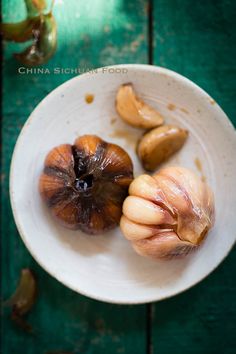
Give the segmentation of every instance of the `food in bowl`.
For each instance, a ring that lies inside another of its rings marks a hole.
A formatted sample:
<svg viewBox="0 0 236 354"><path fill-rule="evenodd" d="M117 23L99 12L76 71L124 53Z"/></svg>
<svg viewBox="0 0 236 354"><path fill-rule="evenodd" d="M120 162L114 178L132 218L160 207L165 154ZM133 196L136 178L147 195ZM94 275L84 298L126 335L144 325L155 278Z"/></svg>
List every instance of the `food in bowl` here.
<svg viewBox="0 0 236 354"><path fill-rule="evenodd" d="M73 145L65 144L53 148L46 157L43 171L40 177L39 186L40 194L47 205L50 209L53 216L64 226L71 229L79 229L89 234L98 234L115 227L119 223L122 212L122 204L128 192L128 188L133 178L133 165L131 159L124 149L117 145L103 141L102 139L94 135L85 135L76 139Z"/></svg>
<svg viewBox="0 0 236 354"><path fill-rule="evenodd" d="M149 129L159 126L163 124L164 120L163 116L156 110L147 104L138 97L135 93L133 85L131 83L127 83L120 86L117 92L116 97L116 101L115 103L116 109L121 118L127 123L132 126L140 128Z"/></svg>
<svg viewBox="0 0 236 354"><path fill-rule="evenodd" d="M137 147L137 152L140 160L144 168L148 171L153 171L163 162L167 160L184 145L188 135L188 131L173 125L163 125L164 119L162 115L156 110L147 104L138 97L135 92L132 83L127 83L120 86L116 95L116 109L120 117L127 123L132 126L148 130L139 141Z"/></svg>
<svg viewBox="0 0 236 354"><path fill-rule="evenodd" d="M163 125L163 126L153 129L145 134L141 139L138 145L137 151L140 159L144 168L148 171L154 171L159 165L165 161L175 153L182 148L188 136L188 131L179 127L171 125Z"/></svg>
<svg viewBox="0 0 236 354"><path fill-rule="evenodd" d="M167 167L162 169L156 174L152 176L146 175L142 175L133 180L129 188L129 195L125 200L123 206L123 214L120 224L121 229L125 237L130 240L136 252L141 255L153 258L171 258L175 256L183 256L198 248L206 237L208 232L213 225L214 221L214 199L213 194L209 186L190 170L182 167Z"/></svg>

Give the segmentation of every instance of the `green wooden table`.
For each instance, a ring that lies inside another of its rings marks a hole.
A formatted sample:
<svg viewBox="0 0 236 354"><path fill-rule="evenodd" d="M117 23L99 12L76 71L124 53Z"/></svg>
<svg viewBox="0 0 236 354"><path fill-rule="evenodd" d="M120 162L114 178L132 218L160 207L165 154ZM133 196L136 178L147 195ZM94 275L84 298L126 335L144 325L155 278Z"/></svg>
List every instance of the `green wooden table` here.
<svg viewBox="0 0 236 354"><path fill-rule="evenodd" d="M8 298L15 288L22 267L30 267L35 271L38 280L39 294L37 302L28 317L28 321L33 325L34 334L27 334L13 324L9 317L9 311L4 309L2 319L2 354L43 354L60 351L77 354L142 354L146 353L161 354L227 354L236 352L235 345L236 313L235 290L236 254L234 250L214 273L195 287L180 295L168 300L147 305L133 306L116 306L95 301L79 295L64 287L42 270L32 258L22 242L15 227L9 201L8 181L10 160L17 137L25 121L36 105L53 89L73 76L73 74L19 74L18 70L21 65L12 58L12 54L23 46L4 42L3 73L2 143L1 174L2 189L1 260L2 275L1 279L2 298ZM179 0L85 0L57 1L54 12L59 28L59 41L57 53L44 68L90 68L121 63L151 63L172 69L186 76L198 84L215 98L236 125L235 73L236 41L235 14L236 16L235 0L207 0L203 1ZM24 18L25 12L23 0L2 0L3 21L16 21Z"/></svg>

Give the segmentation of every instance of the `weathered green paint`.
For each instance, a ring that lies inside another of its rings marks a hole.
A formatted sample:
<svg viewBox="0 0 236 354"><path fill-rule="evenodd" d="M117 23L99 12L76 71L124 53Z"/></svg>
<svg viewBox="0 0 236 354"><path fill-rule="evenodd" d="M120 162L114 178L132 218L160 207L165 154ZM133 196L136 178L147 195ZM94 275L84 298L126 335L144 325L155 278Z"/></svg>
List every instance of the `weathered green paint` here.
<svg viewBox="0 0 236 354"><path fill-rule="evenodd" d="M156 0L154 7L154 63L174 70L186 76L198 84L204 89L221 105L232 121L236 126L236 102L235 98L236 88L235 80L236 34L235 17L236 9L234 1L212 0L199 1L179 0ZM218 269L204 281L192 289L174 298L158 303L154 305L152 320L152 330L153 354L181 354L185 353L204 354L234 354L236 349L235 339L236 307L235 301L236 285L235 279L236 267L236 254L235 249Z"/></svg>
<svg viewBox="0 0 236 354"><path fill-rule="evenodd" d="M166 67L174 70L182 74L192 80L199 85L205 90L218 102L236 126L236 121L235 112L236 108L235 93L235 78L236 70L235 61L236 49L235 45L236 41L236 25L235 20L236 8L235 1L231 0L207 0L203 1L179 0L156 0L154 3L154 64Z"/></svg>
<svg viewBox="0 0 236 354"><path fill-rule="evenodd" d="M106 304L91 300L77 294L64 287L42 270L34 261L24 246L15 227L9 203L8 188L9 166L14 145L21 128L27 118L39 101L54 88L74 75L73 74L49 75L36 74L20 75L17 71L20 65L12 57L12 52L20 51L25 46L4 42L3 81L3 116L1 174L2 188L1 202L3 217L1 228L2 244L1 264L2 268L2 297L7 298L15 287L22 267L31 267L38 277L39 295L36 304L28 318L34 329L33 335L26 334L12 324L9 318L9 311L4 309L3 316L2 354L42 354L59 350L76 354L116 354L146 354L148 347L153 350L153 354L186 353L203 354L233 354L236 317L234 297L236 285L233 276L235 272L235 252L209 277L200 284L187 292L174 298L151 305L150 324L151 332L149 337L146 324L147 306L118 306ZM199 84L218 101L236 125L234 114L236 106L234 77L235 73L235 21L233 0L202 1L196 2L188 0L153 0L153 11L154 63L180 72ZM84 1L72 0L68 1L64 0L61 5L59 0L54 12L58 25L58 51L50 62L44 66L52 71L54 67L91 69L99 66L120 63L146 63L148 59L148 17L146 0L90 0ZM25 14L23 0L2 0L4 21L17 21L23 19Z"/></svg>

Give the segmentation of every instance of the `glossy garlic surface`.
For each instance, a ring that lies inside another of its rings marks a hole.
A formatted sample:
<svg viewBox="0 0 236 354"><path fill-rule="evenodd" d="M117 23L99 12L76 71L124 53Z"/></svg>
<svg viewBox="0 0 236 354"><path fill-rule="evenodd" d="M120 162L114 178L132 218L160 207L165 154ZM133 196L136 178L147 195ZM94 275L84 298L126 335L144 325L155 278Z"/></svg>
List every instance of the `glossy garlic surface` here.
<svg viewBox="0 0 236 354"><path fill-rule="evenodd" d="M133 178L133 167L132 162L129 156L122 148L117 145L105 142L100 138L94 135L85 135L78 138L73 145L66 144L55 147L50 151L45 160L44 170L40 177L39 186L40 194L57 220L67 228L78 229L90 234L97 234L115 227L119 222L122 212L122 204L128 192L128 188Z"/></svg>

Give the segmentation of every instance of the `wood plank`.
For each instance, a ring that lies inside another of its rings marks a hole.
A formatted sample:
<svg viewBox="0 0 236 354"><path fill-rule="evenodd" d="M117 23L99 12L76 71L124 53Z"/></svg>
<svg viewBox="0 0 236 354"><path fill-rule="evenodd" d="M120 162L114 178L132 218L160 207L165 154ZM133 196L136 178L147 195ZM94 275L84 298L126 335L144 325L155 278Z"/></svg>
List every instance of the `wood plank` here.
<svg viewBox="0 0 236 354"><path fill-rule="evenodd" d="M2 144L2 192L3 220L1 232L2 238L2 253L1 257L2 273L2 297L7 298L15 288L22 267L31 267L37 275L39 287L39 295L37 303L27 318L35 331L33 335L26 334L12 324L8 310L4 309L3 340L3 354L41 354L58 350L85 354L144 353L146 346L146 326L145 317L145 306L116 306L90 300L71 291L60 284L43 271L32 258L24 246L15 227L9 202L8 183L10 161L15 142L23 124L33 109L42 98L54 88L75 74L48 75L38 74L19 75L18 69L21 65L12 58L12 53L18 51L23 46L4 42L3 82L3 131ZM43 67L48 68L52 71L55 67L64 68L93 68L117 63L140 62L146 63L148 58L146 38L147 34L147 21L146 0L140 0L133 2L118 0L107 2L100 0L79 1L75 0L65 1L59 1L55 7L55 14L59 28L58 50L53 59ZM3 21L15 21L24 18L24 9L23 2L16 0L3 0Z"/></svg>
<svg viewBox="0 0 236 354"><path fill-rule="evenodd" d="M235 111L236 107L235 96L235 41L236 39L234 18L236 13L235 2L231 0L218 0L214 1L208 0L195 3L187 0L179 0L175 1L171 0L155 0L154 5L154 64L166 67L176 71L192 80L213 96L233 122L236 124Z"/></svg>
<svg viewBox="0 0 236 354"><path fill-rule="evenodd" d="M235 73L236 40L235 15L235 2L222 0L212 1L208 0L195 2L186 0L155 0L154 5L154 63L174 70L186 76L198 84L210 94L221 105L232 121L236 126ZM154 304L152 323L152 337L153 353L164 354L192 353L196 354L219 353L229 354L235 352L235 340L234 336L236 317L235 292L236 252L233 251L214 273L194 288L174 298Z"/></svg>

